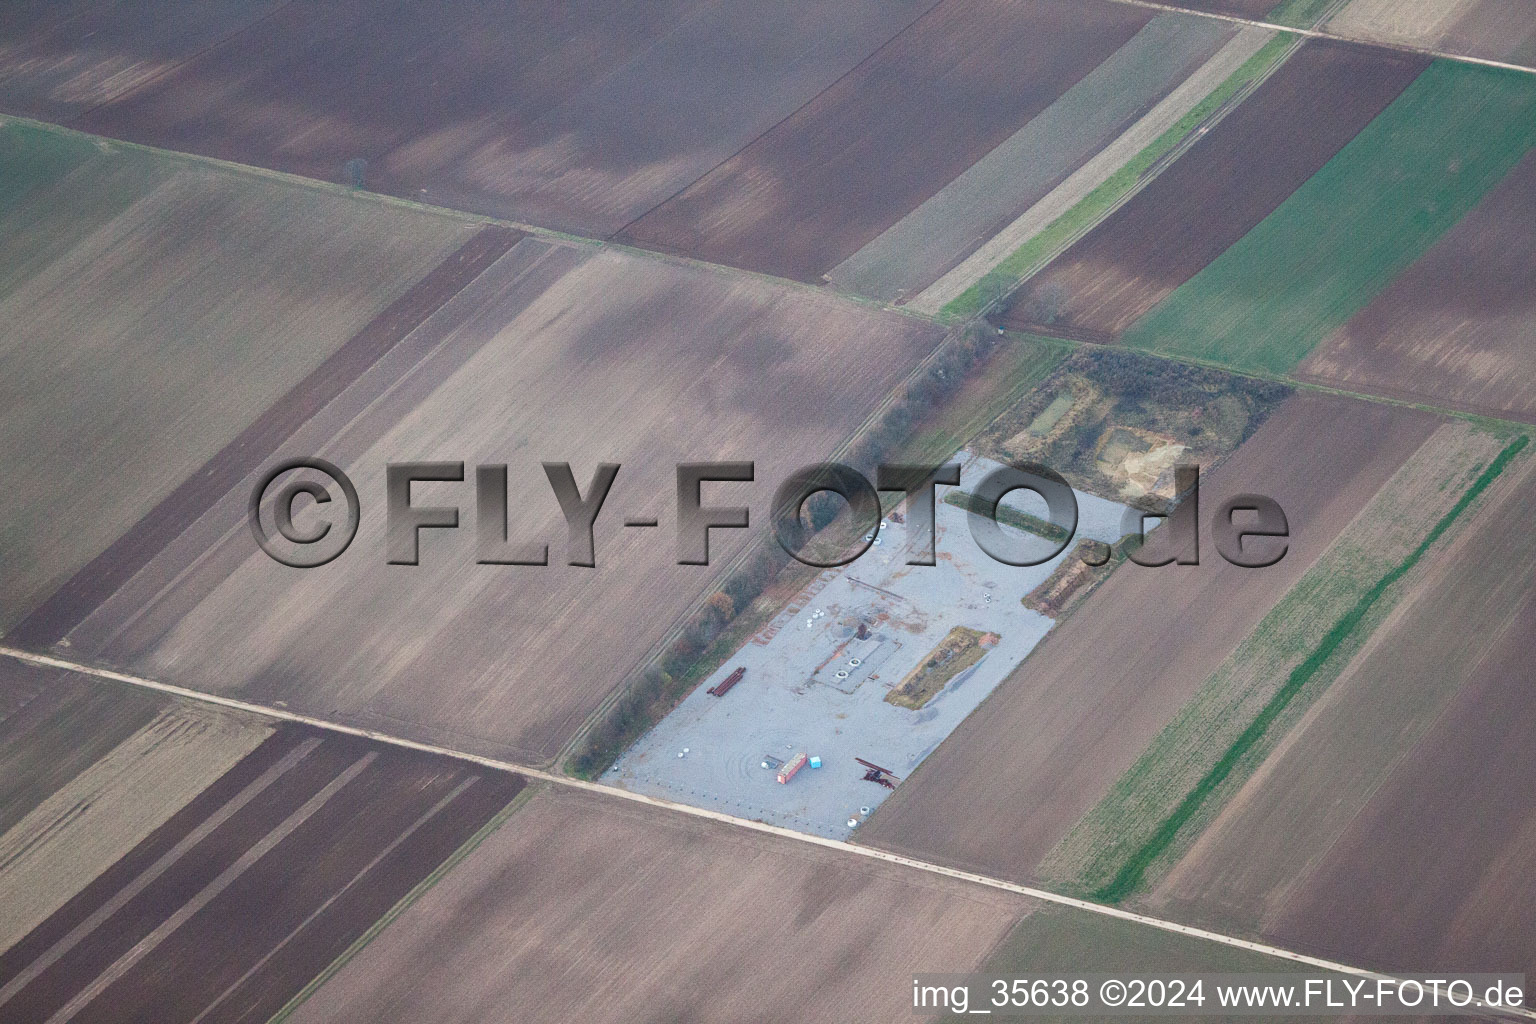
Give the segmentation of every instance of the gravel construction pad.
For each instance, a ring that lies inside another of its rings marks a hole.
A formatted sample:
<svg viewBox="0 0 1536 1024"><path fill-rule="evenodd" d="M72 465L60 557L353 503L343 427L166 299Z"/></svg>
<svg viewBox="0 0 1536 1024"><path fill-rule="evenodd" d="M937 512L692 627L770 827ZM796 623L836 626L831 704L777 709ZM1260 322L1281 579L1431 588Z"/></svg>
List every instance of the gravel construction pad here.
<svg viewBox="0 0 1536 1024"><path fill-rule="evenodd" d="M1019 599L1045 579L1071 550L1039 566L1015 568L990 559L970 536L964 511L942 500L951 487L938 488L935 567L905 566L901 526L892 524L875 547L846 567L825 571L624 756L604 778L622 788L834 838L850 836L850 818L879 804L891 791L865 780L858 756L905 776L952 732L1051 629L1053 620L1023 607ZM884 698L957 625L997 633L1002 640L917 711L887 703ZM1077 536L1112 542L1119 538L1124 506L1080 492ZM822 758L821 769L805 767L785 785L778 785L772 759L787 761L801 751ZM970 487L997 464L978 456L963 456L962 485ZM706 691L743 666L746 676L721 698ZM1038 509L1005 498L1012 505L1043 516L1043 502ZM855 635L860 620L870 624L866 641ZM1044 554L1052 542L1030 537Z"/></svg>

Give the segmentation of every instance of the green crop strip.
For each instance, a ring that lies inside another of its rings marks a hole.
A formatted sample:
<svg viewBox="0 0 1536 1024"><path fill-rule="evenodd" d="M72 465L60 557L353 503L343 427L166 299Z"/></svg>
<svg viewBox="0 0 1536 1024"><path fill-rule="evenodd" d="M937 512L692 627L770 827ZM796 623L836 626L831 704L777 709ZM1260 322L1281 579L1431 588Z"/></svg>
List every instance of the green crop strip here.
<svg viewBox="0 0 1536 1024"><path fill-rule="evenodd" d="M1264 19L1269 22L1297 28L1310 29L1316 26L1318 22L1334 8L1343 6L1339 0L1286 0L1280 6L1269 13Z"/></svg>
<svg viewBox="0 0 1536 1024"><path fill-rule="evenodd" d="M1014 527L1056 543L1061 543L1071 539L1071 532L1050 522L1001 504L995 508L997 523ZM969 492L952 491L944 497L945 503L958 507L968 512L988 517L993 511L986 503Z"/></svg>
<svg viewBox="0 0 1536 1024"><path fill-rule="evenodd" d="M1010 290L1018 281L1079 234L1107 215L1149 170L1246 85L1267 73L1282 57L1298 37L1282 32L1263 46L1239 68L1174 125L1060 217L1028 241L941 310L943 314L967 317L976 315L996 297Z"/></svg>
<svg viewBox="0 0 1536 1024"><path fill-rule="evenodd" d="M1122 344L1266 373L1287 374L1322 340L1356 314L1471 209L1536 143L1536 78L1527 74L1442 60L1433 63L1355 137L1277 209L1123 334Z"/></svg>
<svg viewBox="0 0 1536 1024"><path fill-rule="evenodd" d="M1143 882L1147 869L1169 848L1181 830L1259 740L1292 699L1324 665L1387 590L1407 575L1454 521L1491 484L1528 442L1528 436L1520 435L1497 455L1455 504L1428 533L1422 542L1402 561L1359 598L1322 639L1318 646L1291 672L1286 681L1226 751L1144 843L1128 859L1111 881L1093 893L1093 898L1108 903L1119 903L1135 892Z"/></svg>

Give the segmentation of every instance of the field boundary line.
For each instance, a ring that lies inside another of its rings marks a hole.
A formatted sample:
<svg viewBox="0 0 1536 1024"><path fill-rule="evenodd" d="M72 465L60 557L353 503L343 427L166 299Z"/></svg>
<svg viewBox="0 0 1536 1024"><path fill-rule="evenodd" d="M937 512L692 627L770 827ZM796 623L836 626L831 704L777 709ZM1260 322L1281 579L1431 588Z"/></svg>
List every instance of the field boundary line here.
<svg viewBox="0 0 1536 1024"><path fill-rule="evenodd" d="M1184 14L1224 21L1229 23L1292 33L1308 38L1315 38L1371 48L1382 49L1536 75L1536 67L1521 64L1407 44L1355 38L1315 28L1300 28L1243 16L1188 8L1152 0L1111 0L1111 2L1169 13Z"/></svg>
<svg viewBox="0 0 1536 1024"><path fill-rule="evenodd" d="M840 853L881 861L1038 900L1252 952L1330 972L1382 981L1395 981L1399 976L1317 957L1292 950L1176 922L985 875L897 854L645 795L510 762L334 722L285 709L264 706L129 674L0 645L0 655L33 665L64 670L178 697L357 737L399 748L440 756L573 789L585 791L833 850ZM1495 1012L1536 1021L1536 1010L1489 1008Z"/></svg>
<svg viewBox="0 0 1536 1024"><path fill-rule="evenodd" d="M1180 117L1117 167L1079 199L1009 251L997 263L930 315L940 318L955 316L944 312L1014 256L1089 201L1171 132L1176 131L1180 123L1242 72L1275 40L1287 40L1283 51L1257 75L1244 82L1154 160L1106 209L1062 240L1060 244L1023 268L1003 293L983 305L967 322L985 317L1014 296L1027 284L1151 185L1281 69L1306 41L1296 32L1273 33L1231 73L1203 95ZM1015 225L1051 198L1049 194L1014 221ZM1152 117L1157 111L1154 107L1142 120Z"/></svg>
<svg viewBox="0 0 1536 1024"><path fill-rule="evenodd" d="M872 51L780 119L750 139L730 154L660 201L647 208L606 237L610 240L624 239L628 230L647 216L676 199L720 168L739 156L759 141L796 116L867 64L874 60L889 47L942 5L944 0L933 0L920 13Z"/></svg>

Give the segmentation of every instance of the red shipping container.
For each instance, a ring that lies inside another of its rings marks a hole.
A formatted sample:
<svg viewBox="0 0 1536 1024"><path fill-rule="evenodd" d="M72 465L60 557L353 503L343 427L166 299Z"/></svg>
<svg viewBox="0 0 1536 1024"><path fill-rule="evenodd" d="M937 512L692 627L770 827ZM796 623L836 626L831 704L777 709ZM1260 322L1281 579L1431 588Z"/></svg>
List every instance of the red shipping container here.
<svg viewBox="0 0 1536 1024"><path fill-rule="evenodd" d="M779 769L777 776L778 783L785 784L802 768L808 763L808 755L804 751L795 755Z"/></svg>

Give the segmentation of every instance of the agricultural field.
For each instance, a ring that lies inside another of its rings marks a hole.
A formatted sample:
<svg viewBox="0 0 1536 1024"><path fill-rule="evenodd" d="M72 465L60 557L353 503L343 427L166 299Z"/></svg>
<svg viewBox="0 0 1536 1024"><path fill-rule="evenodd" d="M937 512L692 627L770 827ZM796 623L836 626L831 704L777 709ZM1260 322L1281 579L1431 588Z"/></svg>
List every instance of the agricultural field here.
<svg viewBox="0 0 1536 1024"><path fill-rule="evenodd" d="M0 951L12 945L179 810L202 789L263 741L270 731L263 723L191 705L176 705L121 688L103 688L65 672L28 666L7 658L0 660L0 692L12 711L0 723L0 902L7 910L0 918Z"/></svg>
<svg viewBox="0 0 1536 1024"><path fill-rule="evenodd" d="M1290 394L1290 388L1107 348L1079 348L1051 374L983 431L973 444L976 450L1000 462L1035 462L1049 467L1090 493L1153 510L1166 511L1173 497L1172 467L1181 462L1212 469L1257 430L1273 407Z"/></svg>
<svg viewBox="0 0 1536 1024"><path fill-rule="evenodd" d="M1426 555L1421 570L1405 579L1400 597L1310 711L1297 721L1148 897L1150 904L1190 919L1257 932L1324 954L1349 950L1366 962L1384 968L1434 963L1528 972L1536 963L1528 880L1533 809L1529 788L1515 783L1530 758L1530 702L1525 692L1533 610L1528 584L1536 552L1527 521L1536 486L1536 462L1525 452L1492 482L1451 540Z"/></svg>
<svg viewBox="0 0 1536 1024"><path fill-rule="evenodd" d="M68 0L56 3L7 4L0 18L0 105L10 112L63 124L169 71L221 39L251 25L281 6L280 0L191 2L176 0L154 3L113 3L100 0Z"/></svg>
<svg viewBox="0 0 1536 1024"><path fill-rule="evenodd" d="M342 1020L427 1020L450 1024L487 1019L611 1022L698 1020L892 1021L910 1016L912 972L974 970L1031 901L1009 894L605 797L556 789L540 792L286 1019L298 1023Z"/></svg>
<svg viewBox="0 0 1536 1024"><path fill-rule="evenodd" d="M1507 440L1455 422L1440 427L1401 467L1295 585L1248 634L1100 802L1041 864L1041 875L1056 885L1118 903L1137 896L1166 870L1291 725L1323 693L1397 599L1432 545L1452 535L1467 507L1503 472ZM1336 799L1346 782L1325 788Z"/></svg>
<svg viewBox="0 0 1536 1024"><path fill-rule="evenodd" d="M1536 75L1441 60L1431 64L1400 96L1265 220L1234 243L1120 338L1124 344L1271 373L1288 373L1322 340L1352 317L1464 215L1536 145Z"/></svg>
<svg viewBox="0 0 1536 1024"><path fill-rule="evenodd" d="M1431 433L1438 422L1428 414L1300 393L1280 405L1248 440L1201 483L1200 505L1206 517L1230 494L1258 491L1272 496L1287 513L1291 535L1289 553L1279 564L1260 570L1243 569L1222 561L1211 549L1205 527L1201 565L1149 568L1126 563L1096 589L901 786L860 832L860 842L1017 880L1033 878L1041 861L1115 782L1191 696Z"/></svg>
<svg viewBox="0 0 1536 1024"><path fill-rule="evenodd" d="M1197 132L1202 133L1253 83L1260 80L1295 47L1293 37L1249 25L1235 32L1230 40L1143 115L1040 199L910 301L911 308L927 313L963 317L979 313L1109 213L1169 162ZM994 162L991 155L964 176L969 178ZM959 184L959 180L930 201L937 204ZM918 219L929 204L908 219Z"/></svg>
<svg viewBox="0 0 1536 1024"><path fill-rule="evenodd" d="M1536 20L1532 19L1530 5L1522 0L1423 0L1410 4L1384 0L1352 0L1325 22L1324 30L1351 38L1530 65L1536 62Z"/></svg>
<svg viewBox="0 0 1536 1024"><path fill-rule="evenodd" d="M464 765L202 706L179 703L55 670L35 669L0 658L0 688L35 695L0 725L0 756L56 789L40 798L5 804L8 813L30 806L0 837L0 895L8 909L0 923L0 1013L9 1021L265 1021L513 799L522 780L508 775L481 776ZM76 749L99 751L70 778L46 775L50 759L83 761ZM91 723L80 711L87 702L112 709ZM149 721L114 744L130 721Z"/></svg>
<svg viewBox="0 0 1536 1024"><path fill-rule="evenodd" d="M349 552L329 566L297 573L254 548L244 514L256 471L248 471L210 510L67 635L73 651L150 676L269 704L278 703L463 749L547 763L653 645L659 642L749 541L748 531L714 531L710 566L680 565L673 533L677 462L755 459L756 482L706 486L705 501L748 505L761 525L774 488L795 469L830 456L939 341L941 330L916 319L875 312L821 293L615 252L525 238L295 431L283 452L318 455L348 471L362 497L361 529ZM461 507L463 529L421 531L420 565L386 565L385 464L419 459L467 461L464 482L417 485L415 501ZM584 493L599 461L622 466L596 529L597 570L569 565L564 520L539 462L568 459ZM508 463L510 540L548 542L549 566L477 564L474 521L476 464ZM659 516L665 531L625 529L624 517ZM627 643L604 642L617 628Z"/></svg>
<svg viewBox="0 0 1536 1024"><path fill-rule="evenodd" d="M1325 40L1308 40L1160 174L1013 295L1003 320L1010 327L1095 341L1112 341L1251 231L1314 174L1420 75L1428 60Z"/></svg>
<svg viewBox="0 0 1536 1024"><path fill-rule="evenodd" d="M923 1021L914 976L1298 972L1314 957L1348 972L1536 972L1536 706L1530 688L1536 606L1536 0L568 0L334 0L21 0L0 6L0 817L0 1021L42 1023ZM914 494L781 493L831 460L861 473L953 463L963 477ZM997 469L1046 466L1067 481L1079 516L1066 531L1061 496L979 487ZM1284 558L1252 569L1236 553L1280 548L1258 495L1284 509ZM821 565L791 557L784 505L793 517Z"/></svg>
<svg viewBox="0 0 1536 1024"><path fill-rule="evenodd" d="M1257 19L1267 18L1284 0L1179 0L1174 6L1185 8L1190 10Z"/></svg>
<svg viewBox="0 0 1536 1024"><path fill-rule="evenodd" d="M719 664L677 707L630 747L601 780L627 790L837 839L847 839L890 792L867 777L861 758L905 777L987 698L1054 626L1052 617L1025 606L1020 599L1054 572L1070 554L1051 555L1063 542L1008 529L1011 541L1040 563L1014 567L990 558L972 536L968 512L954 500L999 466L963 451L951 461L961 466L960 485L936 487L934 566L907 565L910 541L894 507L864 554L847 565L818 572L756 631L740 638ZM1122 537L1127 507L1079 493L1077 535L1107 545ZM776 770L801 752L820 761L778 785ZM958 636L971 638L947 668L924 672ZM1020 494L1002 509L1017 513L1026 500L1045 514L1044 501ZM745 674L724 694L714 691L740 668ZM901 688L911 676L920 680L909 697Z"/></svg>
<svg viewBox="0 0 1536 1024"><path fill-rule="evenodd" d="M833 286L884 300L904 300L922 293L930 284L976 252L981 242L1001 234L1081 170L1089 160L1099 161L1126 138L1149 106L1163 106L1173 91L1186 91L1238 34L1235 28L1216 20L1161 13L1021 128L908 213L825 274Z"/></svg>
<svg viewBox="0 0 1536 1024"><path fill-rule="evenodd" d="M0 123L0 171L9 185L0 201L0 318L10 327L0 339L0 473L9 483L0 496L0 629L7 633L407 289L471 237L473 224L369 202L14 122Z"/></svg>
<svg viewBox="0 0 1536 1024"><path fill-rule="evenodd" d="M1536 151L1530 151L1485 198L1362 311L1320 344L1295 372L1298 378L1406 400L1450 406L1486 415L1536 422L1536 352L1529 342L1536 325Z"/></svg>
<svg viewBox="0 0 1536 1024"><path fill-rule="evenodd" d="M1147 25L1153 12L1095 0L1064 3L1054 0L944 0L893 42L802 109L672 199L625 229L621 237L644 245L814 283L1037 117ZM1147 57L1127 58L1133 68ZM1203 48L1211 34L1197 36ZM1164 86L1154 79L1153 95Z"/></svg>
<svg viewBox="0 0 1536 1024"><path fill-rule="evenodd" d="M671 0L637 5L616 0L587 0L574 4L468 2L437 9L397 0L300 1L284 5L157 77L82 114L72 123L83 130L335 181L361 180L372 190L590 235L608 236L694 181L820 93L916 20L933 3L860 0L832 7L783 2Z"/></svg>

